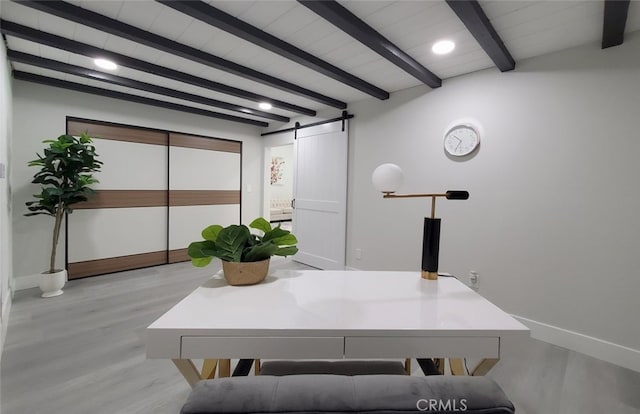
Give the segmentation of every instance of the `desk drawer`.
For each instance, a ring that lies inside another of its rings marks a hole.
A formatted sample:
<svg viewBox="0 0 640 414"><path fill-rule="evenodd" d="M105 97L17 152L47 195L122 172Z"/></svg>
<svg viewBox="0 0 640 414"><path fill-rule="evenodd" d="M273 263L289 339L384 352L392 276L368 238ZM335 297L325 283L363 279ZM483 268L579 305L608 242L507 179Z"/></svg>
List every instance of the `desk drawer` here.
<svg viewBox="0 0 640 414"><path fill-rule="evenodd" d="M272 358L276 359L285 358L342 358L344 349L344 337L215 337L193 336L182 336L181 358L194 358L198 359L207 358Z"/></svg>
<svg viewBox="0 0 640 414"><path fill-rule="evenodd" d="M499 358L499 338L494 337L368 337L345 337L345 358L388 358L409 357L413 358L420 357L443 357L458 358L467 357L490 358Z"/></svg>

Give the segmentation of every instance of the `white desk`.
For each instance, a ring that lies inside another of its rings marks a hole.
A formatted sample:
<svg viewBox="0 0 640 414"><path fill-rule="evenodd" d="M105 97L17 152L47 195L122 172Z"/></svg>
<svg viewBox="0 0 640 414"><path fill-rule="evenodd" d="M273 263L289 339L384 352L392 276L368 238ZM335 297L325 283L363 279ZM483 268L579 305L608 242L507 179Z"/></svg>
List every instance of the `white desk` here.
<svg viewBox="0 0 640 414"><path fill-rule="evenodd" d="M251 286L229 286L221 276L215 276L185 298L147 328L147 358L171 358L191 384L195 381L189 359L271 358L277 359L404 358L422 357L488 359L487 370L502 356L516 351L519 341L529 336L529 329L456 279L444 277L434 281L422 279L419 272L317 271L276 270L263 283Z"/></svg>

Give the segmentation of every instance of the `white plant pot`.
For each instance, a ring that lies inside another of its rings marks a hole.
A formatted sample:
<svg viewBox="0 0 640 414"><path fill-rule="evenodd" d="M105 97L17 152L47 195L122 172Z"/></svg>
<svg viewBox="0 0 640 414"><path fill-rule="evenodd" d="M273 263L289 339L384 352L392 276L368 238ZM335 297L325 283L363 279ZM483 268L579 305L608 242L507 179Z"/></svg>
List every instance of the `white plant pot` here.
<svg viewBox="0 0 640 414"><path fill-rule="evenodd" d="M41 296L45 298L58 296L63 294L63 288L66 282L67 278L67 273L66 269L62 269L64 270L59 270L54 273L44 272L40 274L39 282L39 286L42 292L43 292Z"/></svg>

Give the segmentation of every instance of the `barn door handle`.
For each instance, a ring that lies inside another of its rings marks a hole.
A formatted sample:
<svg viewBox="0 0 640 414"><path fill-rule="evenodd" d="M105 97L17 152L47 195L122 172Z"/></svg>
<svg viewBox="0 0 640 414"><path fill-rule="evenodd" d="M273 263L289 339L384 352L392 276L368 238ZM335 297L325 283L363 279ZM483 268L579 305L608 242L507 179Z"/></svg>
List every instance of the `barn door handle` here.
<svg viewBox="0 0 640 414"><path fill-rule="evenodd" d="M291 202L291 206L294 210L295 208L295 199L292 199Z"/></svg>

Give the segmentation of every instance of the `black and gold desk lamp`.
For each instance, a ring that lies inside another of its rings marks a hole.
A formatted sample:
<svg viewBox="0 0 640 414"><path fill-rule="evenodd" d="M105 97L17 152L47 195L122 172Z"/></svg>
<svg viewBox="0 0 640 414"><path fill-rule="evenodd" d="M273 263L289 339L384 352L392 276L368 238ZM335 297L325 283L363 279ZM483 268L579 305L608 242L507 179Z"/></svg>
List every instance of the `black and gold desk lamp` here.
<svg viewBox="0 0 640 414"><path fill-rule="evenodd" d="M373 171L372 180L376 188L383 193L383 198L416 198L431 197L431 212L430 217L425 217L424 221L423 236L422 263L422 279L438 280L438 265L439 251L440 229L441 219L435 217L436 198L443 197L450 200L465 200L469 198L469 193L463 190L447 191L441 194L396 194L396 190L400 187L404 179L404 175L400 167L394 164L382 164Z"/></svg>

